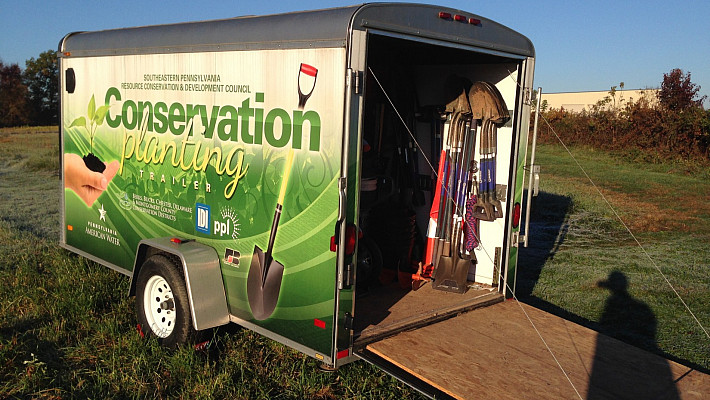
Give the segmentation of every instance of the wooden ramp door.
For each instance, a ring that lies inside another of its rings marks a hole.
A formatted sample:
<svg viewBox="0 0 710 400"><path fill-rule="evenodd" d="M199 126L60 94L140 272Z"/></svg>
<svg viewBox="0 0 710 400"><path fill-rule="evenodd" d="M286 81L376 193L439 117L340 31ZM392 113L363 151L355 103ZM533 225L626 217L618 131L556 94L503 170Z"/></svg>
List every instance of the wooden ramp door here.
<svg viewBox="0 0 710 400"><path fill-rule="evenodd" d="M471 370L481 363L480 359L476 360L471 355L475 344L471 327L477 325L476 315L479 310L494 308L503 300L502 294L492 290L469 290L464 296L433 290L430 284L416 292L412 291L385 310L387 317L375 325L362 329L354 344L355 355L373 364L432 398L479 398L474 395L477 383L471 379ZM380 296L372 296L374 300L361 301L360 305L367 311L373 307L366 301L376 301L387 305L387 299ZM369 312L365 311L356 326L370 320Z"/></svg>
<svg viewBox="0 0 710 400"><path fill-rule="evenodd" d="M662 398L703 399L710 390L710 375L674 362L525 304L519 304L514 301L507 301L487 307L479 308L453 318L365 345L357 353L363 358L377 365L431 397L463 399L522 399L549 400L586 398L623 399L643 399ZM549 350L542 342L540 336L544 337Z"/></svg>
<svg viewBox="0 0 710 400"><path fill-rule="evenodd" d="M476 347L483 345L481 341L475 339L479 334L472 332L471 325L476 323L477 315L482 309L478 309L423 327L405 332L368 344L361 348L356 349L356 354L363 359L375 365L428 396L437 399L470 399L487 398L497 390L495 382L482 382L478 370L490 367L497 361L486 357L480 358L479 353L486 353L485 349ZM493 305L485 308L497 308Z"/></svg>

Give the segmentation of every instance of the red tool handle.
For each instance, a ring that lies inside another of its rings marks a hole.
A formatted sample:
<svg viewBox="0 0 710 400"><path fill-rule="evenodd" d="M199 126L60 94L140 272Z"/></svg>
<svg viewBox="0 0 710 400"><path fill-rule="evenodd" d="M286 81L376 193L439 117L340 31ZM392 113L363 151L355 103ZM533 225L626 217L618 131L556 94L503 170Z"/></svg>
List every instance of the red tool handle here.
<svg viewBox="0 0 710 400"><path fill-rule="evenodd" d="M314 67L304 63L300 63L300 70L301 72L310 76L315 77L317 74L318 70Z"/></svg>

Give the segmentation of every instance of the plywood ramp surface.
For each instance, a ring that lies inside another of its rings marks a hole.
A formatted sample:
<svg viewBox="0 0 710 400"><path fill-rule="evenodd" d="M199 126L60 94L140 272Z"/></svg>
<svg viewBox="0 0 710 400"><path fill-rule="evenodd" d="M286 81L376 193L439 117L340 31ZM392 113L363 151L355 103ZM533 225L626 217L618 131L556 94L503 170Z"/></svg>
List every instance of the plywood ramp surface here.
<svg viewBox="0 0 710 400"><path fill-rule="evenodd" d="M478 309L448 320L407 332L368 345L364 350L382 358L427 382L453 397L462 399L710 399L710 376L596 332L553 315L514 301L506 302ZM559 363L552 356L536 331L536 327Z"/></svg>
<svg viewBox="0 0 710 400"><path fill-rule="evenodd" d="M396 285L391 285L379 288L378 292L357 301L356 312L355 331L360 334L355 344L359 347L370 342L381 339L401 331L430 324L435 321L445 319L463 312L497 303L503 300L503 296L494 289L470 289L464 294L450 293L433 289L431 284L427 284L417 291L403 290Z"/></svg>

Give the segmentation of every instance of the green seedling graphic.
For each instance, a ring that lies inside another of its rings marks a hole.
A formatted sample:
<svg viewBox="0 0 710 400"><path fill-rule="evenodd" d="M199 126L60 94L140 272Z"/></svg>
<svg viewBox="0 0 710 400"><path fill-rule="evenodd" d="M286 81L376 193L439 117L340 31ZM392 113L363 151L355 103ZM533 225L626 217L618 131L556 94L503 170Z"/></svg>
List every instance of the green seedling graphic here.
<svg viewBox="0 0 710 400"><path fill-rule="evenodd" d="M108 105L104 105L97 108L96 109L95 98L93 94L87 108L87 115L89 122L87 127L87 118L83 117L78 117L71 123L69 127L83 127L89 135L90 147L90 152L82 157L88 169L97 172L103 172L107 166L95 155L93 153L94 138L96 133L97 127L102 125L110 106Z"/></svg>

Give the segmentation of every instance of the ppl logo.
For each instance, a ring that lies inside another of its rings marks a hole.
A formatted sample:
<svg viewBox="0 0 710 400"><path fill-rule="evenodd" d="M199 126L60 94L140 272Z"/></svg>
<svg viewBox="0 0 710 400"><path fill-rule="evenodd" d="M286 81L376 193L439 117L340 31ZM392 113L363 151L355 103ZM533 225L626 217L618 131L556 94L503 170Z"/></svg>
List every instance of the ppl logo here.
<svg viewBox="0 0 710 400"><path fill-rule="evenodd" d="M196 230L201 233L210 234L210 207L207 205L199 203L196 203Z"/></svg>

